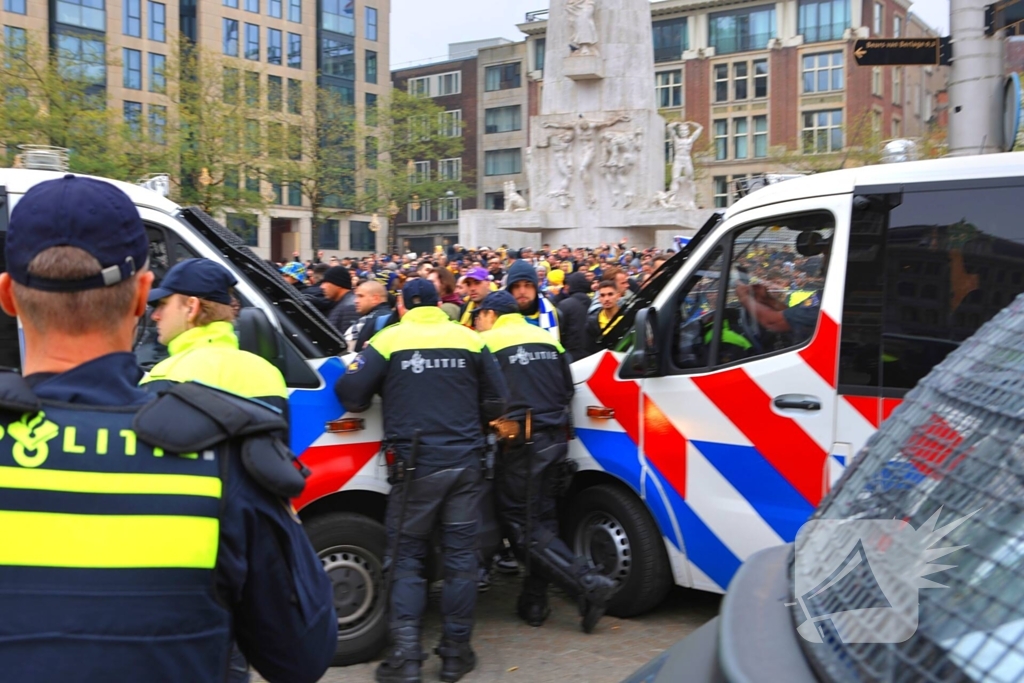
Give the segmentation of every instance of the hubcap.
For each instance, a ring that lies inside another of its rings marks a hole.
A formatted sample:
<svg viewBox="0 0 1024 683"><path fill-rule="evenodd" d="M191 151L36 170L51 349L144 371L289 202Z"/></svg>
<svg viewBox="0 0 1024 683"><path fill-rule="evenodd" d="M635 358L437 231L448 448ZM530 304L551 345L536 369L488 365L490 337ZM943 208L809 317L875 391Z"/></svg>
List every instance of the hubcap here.
<svg viewBox="0 0 1024 683"><path fill-rule="evenodd" d="M632 563L629 539L621 523L613 516L603 511L592 511L584 518L576 529L574 541L574 549L577 555L581 555L593 566L601 566L603 573L622 585L628 578Z"/></svg>
<svg viewBox="0 0 1024 683"><path fill-rule="evenodd" d="M353 546L337 546L324 550L319 554L322 565L333 585L333 600L338 618L339 640L354 638L364 633L383 616L385 604L380 589L383 584L380 562L373 554L365 549Z"/></svg>

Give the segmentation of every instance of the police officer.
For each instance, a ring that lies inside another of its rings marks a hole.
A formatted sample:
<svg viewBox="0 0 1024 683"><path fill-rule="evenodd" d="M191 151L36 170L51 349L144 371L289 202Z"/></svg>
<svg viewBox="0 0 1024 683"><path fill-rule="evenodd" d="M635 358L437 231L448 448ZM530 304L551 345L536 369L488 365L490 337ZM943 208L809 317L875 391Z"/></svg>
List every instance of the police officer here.
<svg viewBox="0 0 1024 683"><path fill-rule="evenodd" d="M151 290L148 300L153 309L152 318L157 325L159 342L167 346L170 356L155 366L143 380L143 385L153 392L178 382L199 381L246 398L257 398L285 412L287 408L287 387L281 372L267 360L240 349L234 326L236 315L231 291L237 280L229 270L212 260L198 258L181 261L169 270L158 288Z"/></svg>
<svg viewBox="0 0 1024 683"><path fill-rule="evenodd" d="M375 674L379 682L414 683L420 681L421 662L425 659L420 646L421 621L428 596L423 570L432 528L440 521L445 564L442 597L443 635L437 652L442 658L441 681L457 681L476 666L470 643L476 597L478 562L475 552L478 517L478 501L482 485L481 456L485 446L484 425L503 414L509 393L497 364L477 333L452 322L439 305L437 290L428 280L418 279L405 284L399 304L400 322L377 333L334 386L341 403L354 413L368 409L374 392L382 395L385 441L396 462L400 480L394 482L388 502L386 529L398 554L390 560L392 589L389 607L389 625L393 646Z"/></svg>
<svg viewBox="0 0 1024 683"><path fill-rule="evenodd" d="M209 259L198 258L181 261L169 270L158 288L151 290L148 301L153 308L152 319L157 324L158 341L167 346L170 356L152 368L140 385L154 394L175 383L197 381L246 398L255 398L274 406L287 417L287 387L281 372L265 359L240 349L234 326L236 311L232 288L238 283L233 274L223 266ZM243 683L250 680L247 662L236 650L232 654L230 669L232 683Z"/></svg>
<svg viewBox="0 0 1024 683"><path fill-rule="evenodd" d="M158 399L137 387L142 374L130 352L138 317L144 313L153 276L147 267L148 241L138 211L126 195L109 183L69 175L34 186L12 212L6 243L7 273L0 274L0 307L21 319L25 340L24 375L0 373L0 469L0 614L0 670L7 681L224 681L233 640L269 681L313 682L324 673L336 649L337 627L330 583L286 499L302 491L303 481L288 450L271 435L286 426L278 414L250 401L192 383L176 385Z"/></svg>
<svg viewBox="0 0 1024 683"><path fill-rule="evenodd" d="M555 490L565 473L570 403L574 390L569 362L563 348L548 331L526 322L516 299L507 291L491 293L481 304L476 325L488 347L497 359L508 384L511 396L507 418L519 422L518 437L504 445L496 483L499 511L517 555L529 568L517 606L518 615L531 626L541 626L548 616L547 589L549 579L578 600L583 631L590 634L602 615L615 586L615 582L588 565L582 557L576 557L558 535Z"/></svg>

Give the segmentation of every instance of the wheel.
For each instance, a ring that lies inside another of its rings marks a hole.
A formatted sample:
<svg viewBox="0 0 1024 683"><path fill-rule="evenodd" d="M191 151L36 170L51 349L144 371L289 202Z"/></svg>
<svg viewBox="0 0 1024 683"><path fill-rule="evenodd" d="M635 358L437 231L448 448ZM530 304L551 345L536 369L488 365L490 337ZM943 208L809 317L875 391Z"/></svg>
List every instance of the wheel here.
<svg viewBox="0 0 1024 683"><path fill-rule="evenodd" d="M584 557L593 565L602 567L604 573L617 581L619 588L608 605L607 612L616 617L630 617L645 613L661 602L672 587L672 575L660 531L641 500L625 489L610 484L583 489L570 503L571 515L569 526L570 536L575 553Z"/></svg>
<svg viewBox="0 0 1024 683"><path fill-rule="evenodd" d="M387 640L386 600L382 565L386 550L386 530L382 524L366 516L353 513L337 513L315 518L306 525L306 531L333 585L334 603L338 617L338 645L332 665L345 666L370 660L385 647Z"/></svg>

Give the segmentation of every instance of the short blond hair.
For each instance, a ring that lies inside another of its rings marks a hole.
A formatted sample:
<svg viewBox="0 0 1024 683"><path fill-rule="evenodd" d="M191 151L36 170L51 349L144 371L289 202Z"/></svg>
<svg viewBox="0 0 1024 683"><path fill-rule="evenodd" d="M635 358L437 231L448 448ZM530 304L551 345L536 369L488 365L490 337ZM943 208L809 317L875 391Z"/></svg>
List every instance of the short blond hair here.
<svg viewBox="0 0 1024 683"><path fill-rule="evenodd" d="M52 292L35 289L13 282L13 293L20 314L42 333L55 332L72 335L96 332L113 331L133 313L132 308L136 293L139 273L113 286L71 292ZM69 246L56 246L42 251L29 263L28 271L30 275L53 280L78 280L97 275L103 270L98 260L83 249Z"/></svg>

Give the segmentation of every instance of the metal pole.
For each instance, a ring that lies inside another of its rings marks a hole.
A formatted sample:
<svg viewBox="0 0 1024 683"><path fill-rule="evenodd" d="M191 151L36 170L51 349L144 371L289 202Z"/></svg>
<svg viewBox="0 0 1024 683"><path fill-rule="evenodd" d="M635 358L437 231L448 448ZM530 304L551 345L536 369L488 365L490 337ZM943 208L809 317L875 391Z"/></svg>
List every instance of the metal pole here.
<svg viewBox="0 0 1024 683"><path fill-rule="evenodd" d="M1002 127L1002 96L1004 76L1003 56L1004 42L1002 30L992 37L985 37L985 6L989 0L951 0L950 15L950 32L952 40L953 60L950 73L949 156L960 156L1003 152Z"/></svg>

